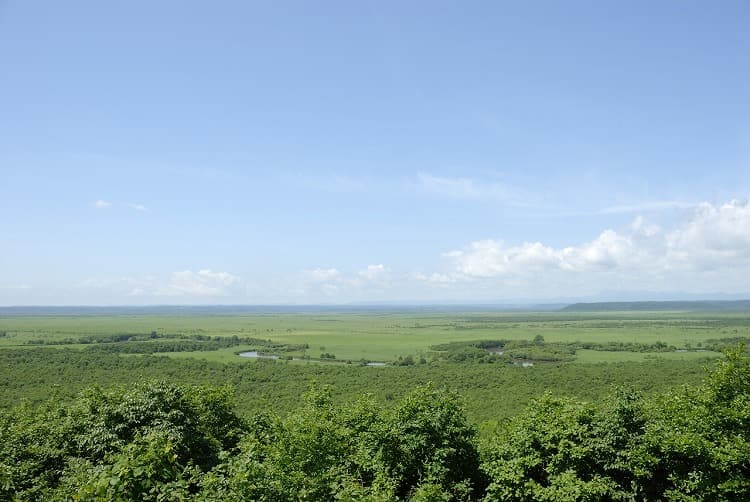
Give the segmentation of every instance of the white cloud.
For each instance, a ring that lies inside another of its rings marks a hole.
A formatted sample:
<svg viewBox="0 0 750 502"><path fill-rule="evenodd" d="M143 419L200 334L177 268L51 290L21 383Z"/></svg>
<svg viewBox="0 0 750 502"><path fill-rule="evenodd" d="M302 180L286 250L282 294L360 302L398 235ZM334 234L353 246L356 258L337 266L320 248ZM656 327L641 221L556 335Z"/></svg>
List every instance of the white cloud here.
<svg viewBox="0 0 750 502"><path fill-rule="evenodd" d="M340 292L344 284L343 279L343 275L337 268L318 268L302 272L303 280L299 283L295 285L294 292L301 296L305 296L311 293L315 294L319 293L328 298L336 297Z"/></svg>
<svg viewBox="0 0 750 502"><path fill-rule="evenodd" d="M322 282L333 281L338 280L341 276L340 271L335 268L317 268L317 269L305 271L305 275L310 279L316 282Z"/></svg>
<svg viewBox="0 0 750 502"><path fill-rule="evenodd" d="M354 289L360 292L371 291L382 291L390 287L392 277L389 269L384 264L372 264L363 269L359 270L348 282Z"/></svg>
<svg viewBox="0 0 750 502"><path fill-rule="evenodd" d="M307 282L323 286L337 286L337 291L341 291L351 287L361 287L376 284L382 284L386 282L390 275L389 269L384 264L372 264L354 273L343 273L335 268L319 268L311 270L307 270L303 272L303 277ZM333 292L333 287L328 289Z"/></svg>
<svg viewBox="0 0 750 502"><path fill-rule="evenodd" d="M209 269L204 269L197 272L189 270L173 272L168 278L149 276L140 278L127 276L116 278L91 278L84 281L81 286L88 289L106 290L114 294L120 294L133 297L222 297L237 294L242 283L240 278L226 272L215 272Z"/></svg>
<svg viewBox="0 0 750 502"><path fill-rule="evenodd" d="M380 280L386 276L388 272L386 268L383 264L378 264L376 265L370 265L366 268L358 272L358 276L365 279L369 281L375 281Z"/></svg>
<svg viewBox="0 0 750 502"><path fill-rule="evenodd" d="M466 276L473 277L491 277L509 275L513 275L521 271L527 271L549 266L555 267L560 260L557 251L538 242L534 243L524 243L518 246L507 246L501 241L492 240L491 239L472 242L465 250L449 252L445 255L455 260L457 271Z"/></svg>
<svg viewBox="0 0 750 502"><path fill-rule="evenodd" d="M443 253L453 264L452 279L469 280L495 279L502 282L546 285L543 281L585 280L589 285L612 286L608 281L617 278L619 284L627 283L641 287L658 287L694 284L703 287L701 274L709 272L715 280L711 287L718 288L750 279L750 205L746 202L733 201L720 206L703 203L694 208L690 218L667 231L646 223L642 217L636 218L630 226L620 230L607 229L591 241L572 246L557 248L538 242L527 242L516 245L507 245L503 241L489 239L472 242L463 249Z"/></svg>
<svg viewBox="0 0 750 502"><path fill-rule="evenodd" d="M455 282L456 278L448 274L440 273L436 272L431 274L416 273L412 275L412 278L423 282L442 285L446 285Z"/></svg>
<svg viewBox="0 0 750 502"><path fill-rule="evenodd" d="M209 269L203 269L196 273L189 270L181 271L172 273L170 280L166 287L159 294L170 296L179 296L183 295L200 296L222 296L227 294L232 286L236 285L240 282L239 278L226 272L214 272Z"/></svg>
<svg viewBox="0 0 750 502"><path fill-rule="evenodd" d="M542 239L525 242L509 242L498 239L477 240L443 254L443 263L434 269L403 273L395 272L382 262L354 268L324 267L300 271L284 277L268 278L267 284L256 282L250 284L227 272L189 269L158 277L123 277L111 279L93 279L80 286L113 298L130 298L134 301L188 303L192 301L213 302L229 298L233 301L269 301L307 303L407 299L493 299L575 297L610 291L630 291L747 294L750 281L750 203L735 200L724 204L703 203L693 207L682 221L657 226L641 216L634 218L628 226L609 228L566 246L554 245Z"/></svg>
<svg viewBox="0 0 750 502"><path fill-rule="evenodd" d="M103 200L100 199L95 201L92 205L94 208L99 209L104 209L110 207L113 203Z"/></svg>
<svg viewBox="0 0 750 502"><path fill-rule="evenodd" d="M99 209L106 209L112 207L114 204L111 202L100 199L92 203L92 207ZM123 206L137 211L143 211L141 212L149 211L147 207L141 204L132 203L128 203ZM117 206L122 207L123 205L118 203Z"/></svg>
<svg viewBox="0 0 750 502"><path fill-rule="evenodd" d="M287 293L292 293L296 296L307 301L316 301L321 295L328 300L349 300L375 292L382 292L390 286L390 271L384 264L373 264L357 271L343 272L336 268L319 268L303 271L294 284L287 287Z"/></svg>
<svg viewBox="0 0 750 502"><path fill-rule="evenodd" d="M340 291L340 287L338 285L326 283L326 284L321 285L320 289L323 294L328 297L332 297L337 295Z"/></svg>
<svg viewBox="0 0 750 502"><path fill-rule="evenodd" d="M747 265L750 261L750 205L746 202L734 200L719 207L707 203L700 204L688 222L666 235L666 244L671 265L705 270L715 268L720 265L728 266L732 265L736 266Z"/></svg>
<svg viewBox="0 0 750 502"><path fill-rule="evenodd" d="M612 230L605 230L594 240L575 246L560 248L554 248L538 242L528 242L513 246L507 246L502 241L492 240L473 241L465 250L452 252L449 256L455 261L456 270L464 276L481 278L511 276L522 276L545 271L587 272L591 271L613 269L624 266L636 255L637 251L630 236L621 234Z"/></svg>

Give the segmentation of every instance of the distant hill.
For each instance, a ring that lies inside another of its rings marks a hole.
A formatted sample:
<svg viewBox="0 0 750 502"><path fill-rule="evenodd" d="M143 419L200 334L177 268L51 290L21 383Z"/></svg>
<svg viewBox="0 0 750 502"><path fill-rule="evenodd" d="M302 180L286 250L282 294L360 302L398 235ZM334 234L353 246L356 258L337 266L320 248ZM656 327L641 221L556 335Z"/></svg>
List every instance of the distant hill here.
<svg viewBox="0 0 750 502"><path fill-rule="evenodd" d="M561 309L561 311L568 312L591 312L614 311L669 311L736 312L746 311L750 312L750 300L718 300L716 301L706 300L704 301L644 301L620 302L575 303L567 306Z"/></svg>
<svg viewBox="0 0 750 502"><path fill-rule="evenodd" d="M0 306L0 317L7 316L118 316L145 315L188 316L275 314L343 314L347 313L366 314L456 313L475 312L533 312L556 311L567 305L563 303L531 305L515 304L414 304L394 302L390 303L383 302L379 304L373 303L326 305L165 305L143 306Z"/></svg>

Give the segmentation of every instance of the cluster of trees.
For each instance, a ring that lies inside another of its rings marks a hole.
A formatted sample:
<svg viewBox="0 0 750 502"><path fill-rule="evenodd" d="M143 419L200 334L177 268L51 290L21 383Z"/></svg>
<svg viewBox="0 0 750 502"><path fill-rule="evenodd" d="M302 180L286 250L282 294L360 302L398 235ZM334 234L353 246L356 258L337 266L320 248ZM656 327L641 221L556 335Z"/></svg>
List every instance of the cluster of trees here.
<svg viewBox="0 0 750 502"><path fill-rule="evenodd" d="M521 360L529 360L549 362L568 362L573 360L576 352L577 343L545 343L543 335L538 335L531 340L483 340L456 342L432 346L435 359L459 363L470 361L485 363L493 363L497 362L510 363Z"/></svg>
<svg viewBox="0 0 750 502"><path fill-rule="evenodd" d="M16 500L416 500L747 500L750 496L750 361L741 345L721 360L700 386L687 387L647 398L624 390L604 402L588 403L546 395L532 403L527 410L481 438L466 417L459 396L430 385L420 386L393 407L383 409L370 395L345 405L336 404L328 387L313 386L306 394L303 404L284 418L268 413L237 415L229 388L195 387L156 382L105 392L93 386L71 403L50 401L38 407L25 405L0 414L0 499Z"/></svg>
<svg viewBox="0 0 750 502"><path fill-rule="evenodd" d="M312 380L332 386L335 401L340 403L355 399L363 393L371 392L380 405L390 407L416 387L430 382L459 391L465 400L467 414L472 422L480 424L489 421L498 421L521 412L533 398L552 388L556 395L592 401L604 398L615 384L642 390L646 395L661 392L680 384L699 384L705 376L704 366L708 360L667 360L594 364L537 365L533 369L504 364L437 362L421 365L421 360L412 358L413 365L372 368L357 364L302 364L266 360L248 361L238 357L235 363L216 362L190 358L180 359L158 355L127 357L117 354L60 348L40 348L0 349L0 409L15 407L22 399L38 404L48 399L53 391L59 401L72 401L84 387L96 384L106 388L141 380L166 380L184 384L231 385L234 390L238 412L245 415L265 409L285 415L297 409L300 396Z"/></svg>
<svg viewBox="0 0 750 502"><path fill-rule="evenodd" d="M434 352L434 359L455 362L475 361L480 362L511 362L517 360L529 360L549 362L565 362L572 361L578 349L601 351L636 352L643 353L673 352L679 349L675 346L659 341L651 343L612 341L600 343L596 342L557 342L551 343L545 342L542 335L538 335L532 340L482 340L455 342L437 345L430 347ZM699 349L721 352L735 346L739 343L749 343L750 339L743 337L731 337L733 338L711 339L696 345ZM502 357L497 357L497 353L493 354L494 350L502 350ZM693 349L689 345L686 349Z"/></svg>
<svg viewBox="0 0 750 502"><path fill-rule="evenodd" d="M721 352L725 351L739 344L743 344L747 350L750 349L750 338L744 337L725 337L727 338L713 339L709 339L704 343L698 342L696 346L707 350L711 350Z"/></svg>
<svg viewBox="0 0 750 502"><path fill-rule="evenodd" d="M64 345L77 344L88 345L87 350L99 352L135 354L150 354L172 352L205 351L212 351L241 345L249 349L261 349L266 352L288 352L309 349L309 344L285 344L252 337L228 336L193 335L160 333L153 331L149 333L127 333L92 335L88 335L76 338L52 339L30 339L24 345Z"/></svg>
<svg viewBox="0 0 750 502"><path fill-rule="evenodd" d="M156 382L106 393L95 387L86 390L74 404L60 405L50 402L38 408L21 407L0 416L0 499L37 500L308 500L391 500L438 495L461 501L476 496L483 488L474 428L469 425L455 396L429 387L419 388L395 408L384 413L368 396L348 406L335 406L328 389L315 387L306 394L303 406L285 419L262 413L244 420L234 413L230 392L225 388L188 387Z"/></svg>
<svg viewBox="0 0 750 502"><path fill-rule="evenodd" d="M209 470L219 462L219 454L235 448L245 428L231 406L230 392L225 388L182 387L153 382L129 391L122 389L107 394L97 387L88 388L73 404L61 405L51 401L40 407L22 406L0 417L0 499L40 500L180 500L199 474Z"/></svg>

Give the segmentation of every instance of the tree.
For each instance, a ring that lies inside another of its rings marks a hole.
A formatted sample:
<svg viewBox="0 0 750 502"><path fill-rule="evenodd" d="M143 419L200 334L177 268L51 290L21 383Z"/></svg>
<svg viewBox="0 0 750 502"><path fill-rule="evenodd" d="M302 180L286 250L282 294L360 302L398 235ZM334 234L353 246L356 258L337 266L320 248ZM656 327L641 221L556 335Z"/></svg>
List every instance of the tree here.
<svg viewBox="0 0 750 502"><path fill-rule="evenodd" d="M750 367L750 361L744 354L744 347L740 346L719 362L700 387L680 389L646 400L631 392L620 391L610 404L589 404L547 395L533 402L525 413L513 419L483 450L483 469L490 479L487 500L746 500L750 499Z"/></svg>

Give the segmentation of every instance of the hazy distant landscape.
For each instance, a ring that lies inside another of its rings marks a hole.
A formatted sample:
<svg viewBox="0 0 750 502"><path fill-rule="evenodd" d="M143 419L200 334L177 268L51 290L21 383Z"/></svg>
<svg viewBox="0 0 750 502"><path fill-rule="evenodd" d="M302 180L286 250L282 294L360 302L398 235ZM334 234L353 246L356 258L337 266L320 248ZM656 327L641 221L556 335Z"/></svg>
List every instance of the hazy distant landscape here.
<svg viewBox="0 0 750 502"><path fill-rule="evenodd" d="M524 408L529 397L561 388L550 375L566 372L565 380L582 384L570 394L582 397L605 394L615 387L638 379L637 387L651 391L682 383L683 372L699 377L705 364L728 348L750 339L750 314L740 308L747 302L648 302L642 303L569 305L553 311L517 311L487 306L444 310L436 306L386 307L321 306L85 307L1 307L0 353L10 366L24 354L32 353L42 366L45 357L54 358L55 363L29 381L7 372L3 402L10 406L21 398L43 399L52 384L60 385L58 370L70 374L67 390L65 384L56 391L71 396L86 384L101 383L102 374L88 372L91 364L101 365L102 358L127 356L134 369L104 376L109 383L128 382L138 372L155 365L150 377L172 376L170 368L179 361L179 380L201 382L189 369L211 363L226 365L234 371L249 371L248 366L285 375L285 387L257 385L250 396L237 396L241 401L266 400L284 412L310 381L320 378L334 385L334 394L354 396L359 392L393 393L396 388L385 373L397 370L400 379L405 371L418 381L439 381L448 386L468 366L479 373L455 389L483 408L469 411L484 420L497 420ZM543 383L527 384L526 397L508 400L509 390L475 399L473 393L504 372L520 377L519 370L543 374ZM378 385L376 380L363 387L352 386L350 379L368 378L375 370L387 383ZM250 351L279 358L274 361L248 360L238 355ZM670 380L666 366L682 373ZM606 372L607 384L590 375ZM366 363L385 364L385 368L367 368ZM599 363L618 363L617 370Z"/></svg>
<svg viewBox="0 0 750 502"><path fill-rule="evenodd" d="M485 306L442 309L438 306L302 306L5 307L0 309L0 434L5 496L17 495L23 499L81 497L101 499L192 495L207 499L292 499L308 489L318 499L355 490L356 498L419 499L427 489L449 500L547 497L545 483L597 497L646 492L659 497L683 483L669 467L682 447L664 441L663 426L685 440L717 441L703 421L716 407L703 402L719 378L748 378L750 359L744 349L750 338L750 316L743 302L642 302L638 303L574 304L540 312ZM544 472L514 471L525 454L550 463ZM713 467L715 477L742 484L746 475L731 468ZM587 461L560 464L552 452L564 453L574 447ZM452 468L439 475L418 474L427 464L438 470L459 459L465 470ZM731 370L722 363L707 377L707 372L726 351L734 351ZM626 452L634 457L614 470L605 462ZM214 457L191 443L197 437L210 442ZM327 447L339 452L310 462L300 448L318 457ZM713 463L709 449L689 461ZM734 442L731 449L740 461L744 442ZM742 396L748 387L728 381ZM682 412L671 409L681 399L686 400ZM206 414L209 409L223 417L216 422ZM529 444L518 434L540 436ZM370 482L357 477L368 468ZM330 478L343 485L330 489ZM625 405L629 411L614 421ZM192 423L179 417L196 415ZM394 449L385 457L386 443Z"/></svg>

